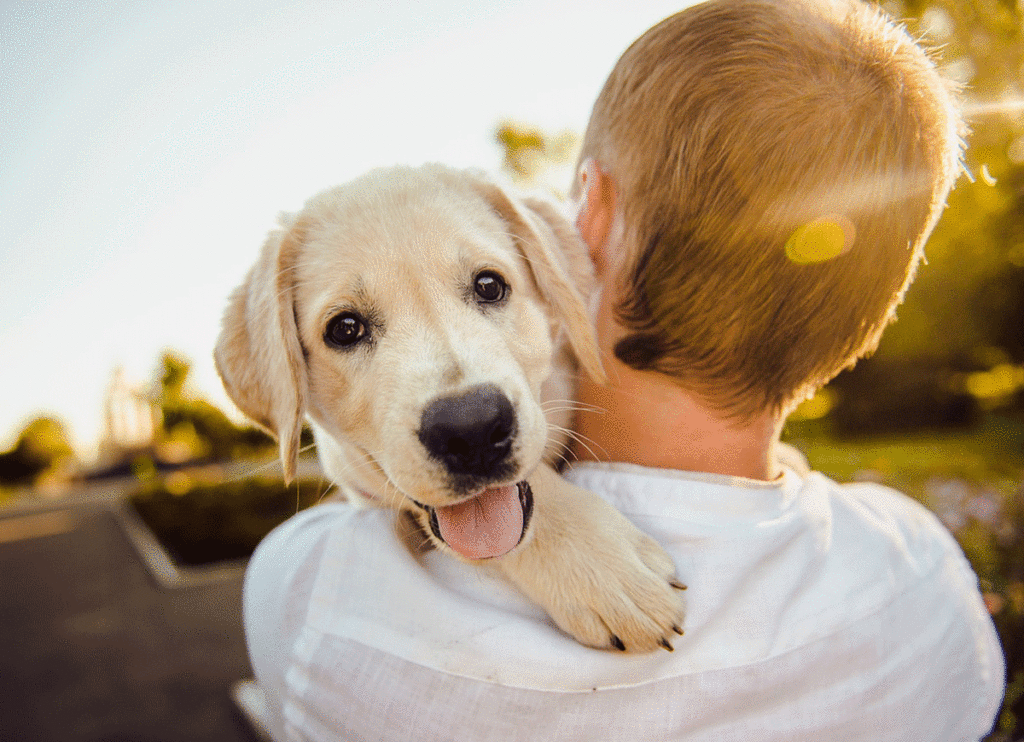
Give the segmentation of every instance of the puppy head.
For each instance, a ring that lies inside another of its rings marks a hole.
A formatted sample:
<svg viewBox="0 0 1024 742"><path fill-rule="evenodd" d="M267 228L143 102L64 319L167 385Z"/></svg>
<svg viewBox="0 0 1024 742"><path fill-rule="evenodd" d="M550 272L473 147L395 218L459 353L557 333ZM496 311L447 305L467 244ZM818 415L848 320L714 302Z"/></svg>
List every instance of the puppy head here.
<svg viewBox="0 0 1024 742"><path fill-rule="evenodd" d="M554 337L563 328L584 370L601 379L601 367L582 299L574 286L587 286L586 253L568 224L546 203L516 201L493 184L473 175L436 166L378 171L313 198L302 212L269 236L256 266L231 298L215 356L227 390L241 409L277 436L287 477L293 474L303 416L311 418L324 466L334 478L397 503L400 494L426 505L445 505L483 489L515 482L539 462L547 442L547 422L539 404L540 388L550 372ZM463 441L489 438L489 450L461 450Z"/></svg>

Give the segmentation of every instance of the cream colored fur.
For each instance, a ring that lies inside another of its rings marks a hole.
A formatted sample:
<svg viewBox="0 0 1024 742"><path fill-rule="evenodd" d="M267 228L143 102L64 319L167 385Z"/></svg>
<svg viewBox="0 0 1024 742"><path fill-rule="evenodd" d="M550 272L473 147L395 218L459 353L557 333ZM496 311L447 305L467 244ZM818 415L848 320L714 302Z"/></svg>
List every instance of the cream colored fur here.
<svg viewBox="0 0 1024 742"><path fill-rule="evenodd" d="M324 469L349 499L410 511L430 536L423 510L414 505L443 506L457 501L443 466L428 455L416 434L424 408L431 400L481 384L496 385L513 404L518 426L512 450L517 469L506 481L528 480L534 493L533 514L520 545L492 562L516 585L547 610L560 627L585 645L646 651L665 646L682 619L682 601L673 586L674 565L663 550L599 497L564 482L549 465L563 447L571 420L573 378L578 366L598 379L603 373L583 301L590 281L590 261L570 225L545 201L516 199L478 174L430 166L379 170L312 198L298 215L282 217L281 229L271 233L254 268L230 299L215 356L225 386L241 410L278 437L286 478L293 477L301 427L308 417ZM373 340L341 351L324 342L325 325L338 312L355 308L371 320ZM483 270L495 270L509 281L509 299L498 309L483 311L472 299L473 276Z"/></svg>

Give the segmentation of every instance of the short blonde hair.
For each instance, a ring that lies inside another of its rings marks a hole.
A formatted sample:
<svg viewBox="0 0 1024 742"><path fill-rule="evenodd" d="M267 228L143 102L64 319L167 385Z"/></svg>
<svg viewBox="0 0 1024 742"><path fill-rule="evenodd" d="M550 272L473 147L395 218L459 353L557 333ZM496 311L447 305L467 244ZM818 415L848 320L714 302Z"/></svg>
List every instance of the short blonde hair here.
<svg viewBox="0 0 1024 742"><path fill-rule="evenodd" d="M952 88L929 57L907 34L878 11L860 3L788 0L711 0L673 15L647 32L622 55L597 99L582 147L581 162L593 157L614 179L624 230L625 256L618 316L628 333L615 347L616 356L631 367L665 373L731 415L748 418L766 409L784 412L875 347L911 279L961 165L963 125Z"/></svg>

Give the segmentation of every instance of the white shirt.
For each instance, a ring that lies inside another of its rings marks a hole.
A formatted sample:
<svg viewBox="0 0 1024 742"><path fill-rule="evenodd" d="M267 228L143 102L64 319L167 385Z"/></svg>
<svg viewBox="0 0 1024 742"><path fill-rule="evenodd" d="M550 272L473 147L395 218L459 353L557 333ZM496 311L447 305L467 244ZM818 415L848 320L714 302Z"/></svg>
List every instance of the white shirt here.
<svg viewBox="0 0 1024 742"><path fill-rule="evenodd" d="M274 739L499 742L551 740L801 741L977 741L989 731L1004 695L1004 658L973 573L953 538L926 509L903 495L873 484L839 485L818 474L802 475L790 470L773 483L621 465L585 464L567 474L575 483L606 498L673 555L680 579L688 584L685 635L675 640L675 651L636 656L584 648L559 631L542 612L490 569L468 566L440 553L413 554L396 534L394 512L327 503L296 515L266 538L250 561L243 595L247 638L255 675L270 699Z"/></svg>

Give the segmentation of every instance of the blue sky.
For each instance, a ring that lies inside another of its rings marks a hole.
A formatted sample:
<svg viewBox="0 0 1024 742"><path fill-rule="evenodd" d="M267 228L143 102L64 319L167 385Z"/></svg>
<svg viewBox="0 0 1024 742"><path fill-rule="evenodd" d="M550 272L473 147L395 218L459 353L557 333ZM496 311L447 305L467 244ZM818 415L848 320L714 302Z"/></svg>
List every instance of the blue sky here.
<svg viewBox="0 0 1024 742"><path fill-rule="evenodd" d="M194 360L198 392L226 406L210 357L226 295L242 278L279 211L297 209L312 193L380 165L434 161L497 171L501 155L492 137L496 123L508 117L552 130L583 129L592 101L619 54L646 28L685 5L686 0L625 2L568 0L329 2L262 0L222 0L206 3L141 0L32 0L0 3L0 231L0 449L35 413L56 413L68 422L75 441L87 454L100 430L103 395L115 366L122 365L129 379L148 381L163 347L178 349Z"/></svg>

